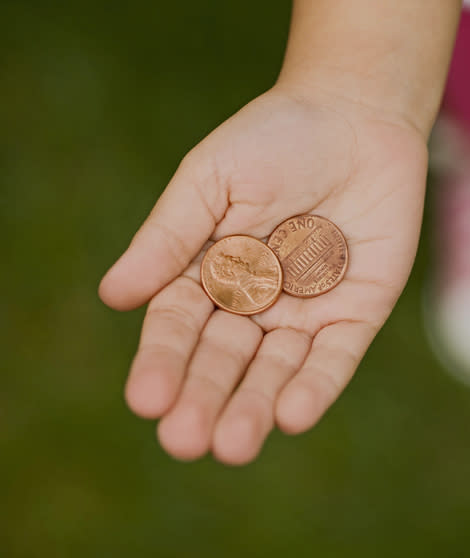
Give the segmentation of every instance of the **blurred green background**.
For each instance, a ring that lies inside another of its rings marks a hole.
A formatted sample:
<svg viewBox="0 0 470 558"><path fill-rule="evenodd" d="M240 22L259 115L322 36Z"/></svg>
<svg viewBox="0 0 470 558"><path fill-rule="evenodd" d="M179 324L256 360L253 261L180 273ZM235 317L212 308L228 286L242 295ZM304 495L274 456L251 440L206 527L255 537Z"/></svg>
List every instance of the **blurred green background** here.
<svg viewBox="0 0 470 558"><path fill-rule="evenodd" d="M287 33L290 6L288 1L110 2L31 2L15 0L0 3L1 104L0 129L2 263L1 288L2 386L0 392L1 509L0 556L7 558L122 557L216 557L265 556L457 557L470 555L470 392L448 377L432 356L423 331L421 301L428 265L427 219L413 275L391 319L379 335L346 393L312 432L292 438L274 432L257 462L244 468L229 468L207 458L192 464L178 463L163 453L155 441L154 425L135 418L125 407L121 391L138 338L143 311L126 314L113 313L99 302L96 291L101 275L123 249L165 185L182 156L210 130L273 83L279 69Z"/></svg>

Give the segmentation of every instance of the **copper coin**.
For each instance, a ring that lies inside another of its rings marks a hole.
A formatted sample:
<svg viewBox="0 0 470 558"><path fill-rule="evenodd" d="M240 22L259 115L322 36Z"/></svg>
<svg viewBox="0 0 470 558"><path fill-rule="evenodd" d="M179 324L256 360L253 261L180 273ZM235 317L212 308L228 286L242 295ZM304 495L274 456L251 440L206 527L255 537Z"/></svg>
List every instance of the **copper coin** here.
<svg viewBox="0 0 470 558"><path fill-rule="evenodd" d="M292 217L281 223L272 233L269 238L268 243L280 260L284 273L284 280L283 289L286 293L299 297L313 297L324 293L335 287L343 279L348 263L348 250L346 241L340 229L326 218L315 215L306 214Z"/></svg>
<svg viewBox="0 0 470 558"><path fill-rule="evenodd" d="M278 259L274 253L267 245L253 237L242 235L234 235L223 238L211 246L206 253L201 264L201 283L206 293L217 306L230 312L243 315L249 315L261 312L273 305L279 297L282 290L283 278L282 268Z"/></svg>

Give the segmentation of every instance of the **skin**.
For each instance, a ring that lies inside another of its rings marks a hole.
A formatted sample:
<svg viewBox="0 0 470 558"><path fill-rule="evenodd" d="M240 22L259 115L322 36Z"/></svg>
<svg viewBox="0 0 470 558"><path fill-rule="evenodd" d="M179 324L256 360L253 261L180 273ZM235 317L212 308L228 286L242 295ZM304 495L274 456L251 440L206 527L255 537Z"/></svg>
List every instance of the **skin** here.
<svg viewBox="0 0 470 558"><path fill-rule="evenodd" d="M184 158L169 185L123 255L105 276L99 288L102 301L119 310L128 310L149 302L140 342L126 386L125 397L133 412L148 419L160 418L157 431L161 445L176 459L193 460L209 452L226 464L244 464L254 459L274 425L291 435L310 429L345 388L372 340L389 315L407 281L415 256L421 223L427 168L427 137L438 109L459 12L459 2L426 1L397 0L317 1L295 2L288 48L278 82L211 133ZM333 290L317 298L302 299L283 294L273 308L254 316L237 316L215 308L200 286L199 267L203 254L212 243L229 234L248 234L264 240L280 222L293 215L309 212L325 216L340 227L348 241L351 262L344 280ZM385 21L377 34L377 21Z"/></svg>

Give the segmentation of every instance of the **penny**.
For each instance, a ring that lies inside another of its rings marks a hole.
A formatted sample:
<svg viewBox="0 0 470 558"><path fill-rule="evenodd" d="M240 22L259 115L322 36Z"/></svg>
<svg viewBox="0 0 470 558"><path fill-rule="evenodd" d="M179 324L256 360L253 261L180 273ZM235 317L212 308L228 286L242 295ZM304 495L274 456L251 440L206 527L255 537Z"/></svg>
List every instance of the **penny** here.
<svg viewBox="0 0 470 558"><path fill-rule="evenodd" d="M278 259L274 253L266 244L255 238L243 235L235 235L222 238L208 249L201 263L201 283L206 293L217 306L232 313L244 315L249 315L261 312L273 305L281 294L283 282L283 275L282 268Z"/></svg>
<svg viewBox="0 0 470 558"><path fill-rule="evenodd" d="M336 286L343 279L348 263L348 250L346 240L338 227L326 218L315 215L305 214L292 217L281 223L271 234L268 240L268 244L279 258L284 272L284 280L283 289L286 293L299 297L314 297L329 291Z"/></svg>

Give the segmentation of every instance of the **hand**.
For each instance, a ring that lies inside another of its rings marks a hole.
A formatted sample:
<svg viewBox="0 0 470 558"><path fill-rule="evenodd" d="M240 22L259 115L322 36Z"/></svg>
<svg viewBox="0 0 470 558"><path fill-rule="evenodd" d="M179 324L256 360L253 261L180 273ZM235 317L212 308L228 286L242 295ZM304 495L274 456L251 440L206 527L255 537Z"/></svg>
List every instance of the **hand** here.
<svg viewBox="0 0 470 558"><path fill-rule="evenodd" d="M312 427L346 386L375 335L386 320L405 284L413 262L420 230L428 152L422 136L410 125L380 114L377 110L332 97L306 101L285 88L277 87L255 100L213 132L186 156L170 183L126 252L104 277L99 291L104 302L119 310L130 310L150 300L139 347L126 386L127 403L136 414L148 418L162 417L157 428L161 444L174 457L193 460L211 450L223 463L242 464L254 459L275 422L286 433L299 433ZM226 235L241 233L265 239L280 222L293 215L309 212L327 217L340 227L349 243L350 263L344 280L333 290L316 298L302 299L283 294L273 307L263 313L246 318L215 309L199 283L199 264L207 246Z"/></svg>

